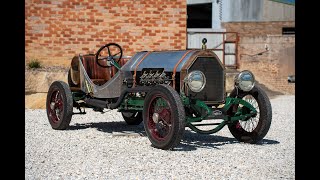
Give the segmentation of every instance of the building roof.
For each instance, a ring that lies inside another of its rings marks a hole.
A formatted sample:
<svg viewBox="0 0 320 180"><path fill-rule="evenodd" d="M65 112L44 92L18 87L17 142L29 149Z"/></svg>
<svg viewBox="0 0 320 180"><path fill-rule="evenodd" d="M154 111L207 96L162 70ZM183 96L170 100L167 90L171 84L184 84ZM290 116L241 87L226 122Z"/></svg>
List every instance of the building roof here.
<svg viewBox="0 0 320 180"><path fill-rule="evenodd" d="M295 5L295 0L271 0L269 1L273 1L277 2L291 5Z"/></svg>

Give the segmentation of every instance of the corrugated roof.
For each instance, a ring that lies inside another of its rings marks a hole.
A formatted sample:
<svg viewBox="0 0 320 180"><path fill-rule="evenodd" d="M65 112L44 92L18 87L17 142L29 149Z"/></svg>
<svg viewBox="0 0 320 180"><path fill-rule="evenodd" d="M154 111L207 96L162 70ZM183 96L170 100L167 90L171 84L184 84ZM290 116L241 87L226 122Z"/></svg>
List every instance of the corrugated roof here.
<svg viewBox="0 0 320 180"><path fill-rule="evenodd" d="M295 0L271 0L269 1L273 1L277 2L291 5L295 5Z"/></svg>

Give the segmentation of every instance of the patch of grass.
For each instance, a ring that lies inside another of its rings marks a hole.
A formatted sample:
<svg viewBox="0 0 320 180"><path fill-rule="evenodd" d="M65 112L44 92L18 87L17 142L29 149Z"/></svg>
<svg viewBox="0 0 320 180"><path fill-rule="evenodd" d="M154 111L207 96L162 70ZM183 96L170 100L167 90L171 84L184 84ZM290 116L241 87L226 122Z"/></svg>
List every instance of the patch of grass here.
<svg viewBox="0 0 320 180"><path fill-rule="evenodd" d="M36 59L34 59L29 62L27 63L29 64L27 64L30 69L42 68L40 67L42 67L40 61Z"/></svg>

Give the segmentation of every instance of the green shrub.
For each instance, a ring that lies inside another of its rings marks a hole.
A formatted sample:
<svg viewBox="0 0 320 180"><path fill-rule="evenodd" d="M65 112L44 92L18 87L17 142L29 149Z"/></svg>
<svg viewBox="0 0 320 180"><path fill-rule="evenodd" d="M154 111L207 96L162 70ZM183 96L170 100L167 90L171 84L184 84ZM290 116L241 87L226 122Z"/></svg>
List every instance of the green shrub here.
<svg viewBox="0 0 320 180"><path fill-rule="evenodd" d="M35 59L31 60L28 64L28 67L32 69L39 68L41 68L41 64L39 60Z"/></svg>

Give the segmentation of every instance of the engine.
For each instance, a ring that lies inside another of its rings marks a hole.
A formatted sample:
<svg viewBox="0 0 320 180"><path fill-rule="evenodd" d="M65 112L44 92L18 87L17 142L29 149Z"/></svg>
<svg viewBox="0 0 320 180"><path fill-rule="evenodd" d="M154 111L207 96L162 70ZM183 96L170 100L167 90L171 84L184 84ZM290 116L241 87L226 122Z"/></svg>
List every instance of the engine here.
<svg viewBox="0 0 320 180"><path fill-rule="evenodd" d="M183 90L187 96L199 99L211 104L224 102L225 98L225 69L218 57L212 51L194 50L186 50L182 51L171 51L149 52L139 52L132 57L122 68L124 82L132 82L127 87L138 86L153 86L157 84L169 84L179 92Z"/></svg>
<svg viewBox="0 0 320 180"><path fill-rule="evenodd" d="M158 84L169 84L171 79L170 78L165 72L163 68L145 68L140 72L142 73L140 77L139 84L147 86L152 86Z"/></svg>

